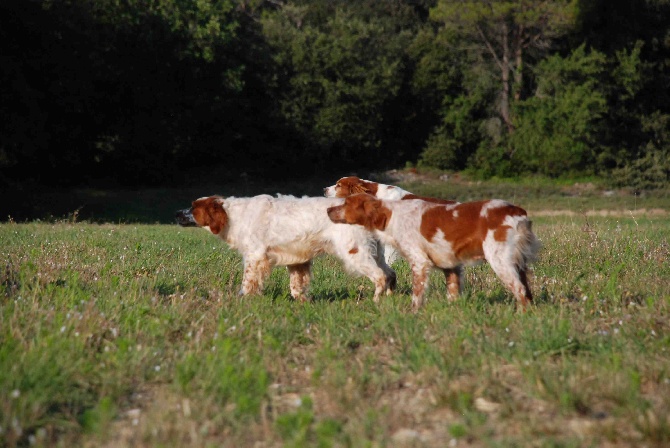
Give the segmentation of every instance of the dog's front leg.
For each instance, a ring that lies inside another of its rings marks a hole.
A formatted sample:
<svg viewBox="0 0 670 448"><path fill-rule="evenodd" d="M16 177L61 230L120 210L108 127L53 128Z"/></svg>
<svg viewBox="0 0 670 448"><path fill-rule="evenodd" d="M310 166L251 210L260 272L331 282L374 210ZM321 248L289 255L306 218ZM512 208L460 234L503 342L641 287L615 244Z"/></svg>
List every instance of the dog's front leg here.
<svg viewBox="0 0 670 448"><path fill-rule="evenodd" d="M412 262L413 281L412 304L413 311L417 311L422 305L424 300L424 296L427 286L429 278L429 273L431 265L429 262L422 260L420 261Z"/></svg>
<svg viewBox="0 0 670 448"><path fill-rule="evenodd" d="M271 265L267 257L260 258L250 258L244 260L244 270L242 284L240 295L258 295L262 293L264 282L271 270Z"/></svg>

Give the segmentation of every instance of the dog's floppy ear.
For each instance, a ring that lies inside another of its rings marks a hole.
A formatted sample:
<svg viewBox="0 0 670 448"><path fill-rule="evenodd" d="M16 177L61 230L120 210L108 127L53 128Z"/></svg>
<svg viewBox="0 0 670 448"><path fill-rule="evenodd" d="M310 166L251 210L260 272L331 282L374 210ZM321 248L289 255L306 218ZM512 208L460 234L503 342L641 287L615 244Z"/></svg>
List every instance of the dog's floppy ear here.
<svg viewBox="0 0 670 448"><path fill-rule="evenodd" d="M383 205L383 202L367 194L366 200L364 206L365 213L369 220L368 227L383 231L387 225L391 215L391 211Z"/></svg>
<svg viewBox="0 0 670 448"><path fill-rule="evenodd" d="M350 187L350 193L351 195L355 194L359 194L368 193L368 191L364 183L359 180L359 181Z"/></svg>
<svg viewBox="0 0 670 448"><path fill-rule="evenodd" d="M365 228L371 229L384 230L390 217L390 210L384 207L381 201L366 193L365 195L361 196L363 209L365 217Z"/></svg>
<svg viewBox="0 0 670 448"><path fill-rule="evenodd" d="M389 220L391 216L391 211L381 205L376 212L375 220L374 218L373 223L374 228L382 231L385 230Z"/></svg>
<svg viewBox="0 0 670 448"><path fill-rule="evenodd" d="M366 194L360 198L363 202L363 207L366 215L370 217L374 216L375 213L378 208L378 201Z"/></svg>
<svg viewBox="0 0 670 448"><path fill-rule="evenodd" d="M208 201L207 207L209 218L209 226L210 230L214 235L218 235L226 226L228 222L228 217L226 212L223 206L223 198L215 196L216 197L211 197L209 203Z"/></svg>

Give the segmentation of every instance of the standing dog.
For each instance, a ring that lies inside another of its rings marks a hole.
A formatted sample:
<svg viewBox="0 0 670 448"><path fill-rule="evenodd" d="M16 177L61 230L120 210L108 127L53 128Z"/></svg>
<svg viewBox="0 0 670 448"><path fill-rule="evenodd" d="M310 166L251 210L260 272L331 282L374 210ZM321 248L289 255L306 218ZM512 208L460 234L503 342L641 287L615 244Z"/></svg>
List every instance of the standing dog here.
<svg viewBox="0 0 670 448"><path fill-rule="evenodd" d="M448 205L457 203L457 201L446 200L442 199L418 196L408 191L396 186L383 184L367 180L354 176L340 178L335 185L324 188L324 196L329 197L339 197L344 198L355 194L366 193L374 196L379 199L392 200L398 200L421 199L430 202Z"/></svg>
<svg viewBox="0 0 670 448"><path fill-rule="evenodd" d="M411 265L413 273L412 306L417 310L422 304L430 267L442 268L449 277L448 294L451 301L460 293L461 278L461 266L486 260L503 283L514 295L519 306L523 309L533 300L527 277L528 264L536 258L540 244L531 229L531 223L525 210L501 200L493 200L445 205L436 204L420 200L392 201L379 200L368 194L357 194L344 199L346 203L328 208L328 215L333 222L358 225L372 231L384 243L397 247Z"/></svg>
<svg viewBox="0 0 670 448"><path fill-rule="evenodd" d="M180 226L196 226L204 228L225 241L232 248L240 252L243 257L244 267L241 295L262 293L263 284L274 265L285 265L289 269L291 294L298 301L308 301L307 291L311 278L311 260L316 256L323 253L333 254L342 260L346 269L368 277L375 285L374 298L376 302L384 291L390 292L395 286L395 272L385 264L382 257L376 254L376 239L365 229L333 223L327 218L326 209L343 204L343 199L313 198L297 198L290 196L273 197L268 194L249 198L226 198L215 196L200 198L193 202L191 208L178 211L175 218Z"/></svg>
<svg viewBox="0 0 670 448"><path fill-rule="evenodd" d="M340 178L336 184L329 187L324 188L324 195L327 197L338 197L345 198L354 194L367 193L379 199L388 200L404 200L419 199L430 202L447 205L452 204L457 204L457 201L446 200L442 199L418 196L408 191L396 186L383 184L367 180L354 176ZM453 269L448 269L444 270L445 277L448 289L459 289L458 280L461 274L461 267ZM383 251L385 262L390 266L398 259L398 252L392 245L386 244L379 244L379 250Z"/></svg>

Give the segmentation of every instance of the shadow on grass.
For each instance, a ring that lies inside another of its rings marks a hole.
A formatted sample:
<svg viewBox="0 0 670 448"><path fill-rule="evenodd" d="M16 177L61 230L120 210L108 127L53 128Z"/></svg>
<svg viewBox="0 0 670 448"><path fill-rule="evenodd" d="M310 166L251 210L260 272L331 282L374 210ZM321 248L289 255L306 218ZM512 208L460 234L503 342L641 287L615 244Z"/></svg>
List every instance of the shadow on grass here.
<svg viewBox="0 0 670 448"><path fill-rule="evenodd" d="M484 292L472 292L466 295L462 298L468 301L472 301L476 306L481 307L492 305L504 305L515 306L515 300L512 294L502 287L498 287L491 292L486 293Z"/></svg>

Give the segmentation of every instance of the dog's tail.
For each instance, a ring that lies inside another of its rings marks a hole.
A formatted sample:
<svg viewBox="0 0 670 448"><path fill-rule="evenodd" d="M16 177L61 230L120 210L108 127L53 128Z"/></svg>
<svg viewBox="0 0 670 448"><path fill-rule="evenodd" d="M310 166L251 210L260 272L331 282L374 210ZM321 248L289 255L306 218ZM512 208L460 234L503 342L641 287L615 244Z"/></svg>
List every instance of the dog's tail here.
<svg viewBox="0 0 670 448"><path fill-rule="evenodd" d="M529 264L537 260L539 251L542 245L541 243L532 230L532 221L525 219L518 222L516 230L517 230L518 238L517 243L515 246L515 260L518 270L526 270Z"/></svg>

